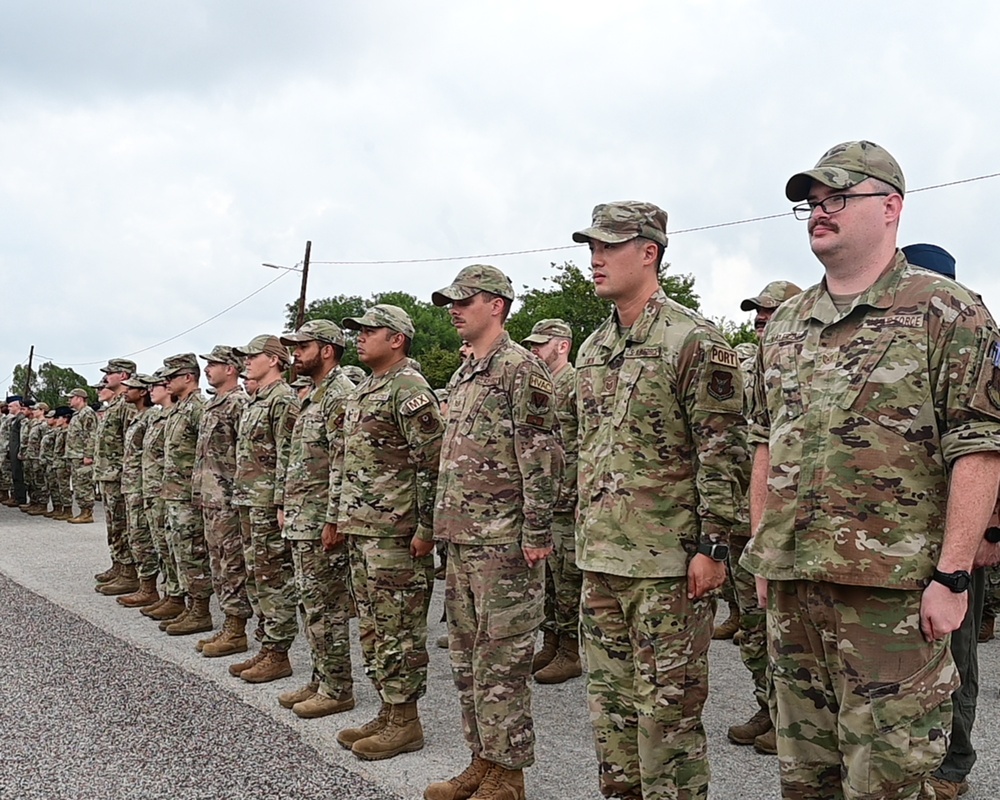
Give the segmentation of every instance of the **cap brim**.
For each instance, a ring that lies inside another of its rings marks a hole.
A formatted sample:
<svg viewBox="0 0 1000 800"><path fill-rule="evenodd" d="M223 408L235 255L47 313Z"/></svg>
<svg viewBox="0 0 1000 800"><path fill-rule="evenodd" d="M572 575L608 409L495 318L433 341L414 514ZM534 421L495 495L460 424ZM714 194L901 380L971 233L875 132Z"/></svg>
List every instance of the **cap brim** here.
<svg viewBox="0 0 1000 800"><path fill-rule="evenodd" d="M538 334L534 334L522 339L522 344L526 343L533 344L544 344L551 340L552 336L546 336Z"/></svg>
<svg viewBox="0 0 1000 800"><path fill-rule="evenodd" d="M292 346L299 343L311 341L316 341L318 337L297 333L289 333L279 337L279 341L286 346Z"/></svg>
<svg viewBox="0 0 1000 800"><path fill-rule="evenodd" d="M445 306L457 300L463 300L474 296L482 291L481 289L458 284L453 284L432 294L432 302L437 306Z"/></svg>
<svg viewBox="0 0 1000 800"><path fill-rule="evenodd" d="M785 191L787 199L793 202L798 202L804 200L808 197L813 180L830 188L837 189L848 189L862 182L871 176L834 167L825 167L802 172L794 175L787 181Z"/></svg>
<svg viewBox="0 0 1000 800"><path fill-rule="evenodd" d="M235 348L234 347L233 352L238 358L246 358L252 356L261 354L264 350L252 352Z"/></svg>
<svg viewBox="0 0 1000 800"><path fill-rule="evenodd" d="M754 298L749 298L742 301L740 307L743 312L755 310L762 307L759 296Z"/></svg>
<svg viewBox="0 0 1000 800"><path fill-rule="evenodd" d="M580 243L586 243L593 240L599 241L608 244L617 244L629 241L639 237L639 232L625 233L612 232L596 227L591 227L584 230L576 232L572 235L573 241Z"/></svg>
<svg viewBox="0 0 1000 800"><path fill-rule="evenodd" d="M371 324L371 321L366 321L365 316L360 318L346 318L342 320L342 327L359 332L363 326L378 327Z"/></svg>

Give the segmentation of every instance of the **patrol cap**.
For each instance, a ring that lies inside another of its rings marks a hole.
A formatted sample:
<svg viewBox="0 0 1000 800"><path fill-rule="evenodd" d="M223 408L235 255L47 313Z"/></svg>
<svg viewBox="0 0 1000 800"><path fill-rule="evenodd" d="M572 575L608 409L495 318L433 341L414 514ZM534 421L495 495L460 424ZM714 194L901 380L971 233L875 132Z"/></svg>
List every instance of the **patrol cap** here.
<svg viewBox="0 0 1000 800"><path fill-rule="evenodd" d="M79 397L85 399L89 399L89 395L85 389L81 388L75 388L68 393L67 397ZM12 398L10 398L8 398L8 402L12 402ZM18 400L19 402L20 398L13 398Z"/></svg>
<svg viewBox="0 0 1000 800"><path fill-rule="evenodd" d="M255 337L245 346L238 348L234 348L234 352L237 356L245 358L263 353L280 359L282 363L288 364L291 360L288 350L281 342L277 336L266 334L262 334Z"/></svg>
<svg viewBox="0 0 1000 800"><path fill-rule="evenodd" d="M164 385L168 379L166 367L161 367L155 371L152 375L146 376L148 379L148 386Z"/></svg>
<svg viewBox="0 0 1000 800"><path fill-rule="evenodd" d="M36 405L35 408L43 411L47 413L50 409L49 404L43 401L39 401Z"/></svg>
<svg viewBox="0 0 1000 800"><path fill-rule="evenodd" d="M105 374L110 373L128 372L130 375L135 373L137 368L135 362L131 360L122 358L114 358L109 360L108 364L99 370Z"/></svg>
<svg viewBox="0 0 1000 800"><path fill-rule="evenodd" d="M122 385L127 388L148 390L149 386L154 382L151 376L137 373L121 383Z"/></svg>
<svg viewBox="0 0 1000 800"><path fill-rule="evenodd" d="M787 300L801 293L801 289L796 285L788 281L774 281L767 284L761 292L755 297L744 299L741 303L740 307L742 311L749 311L757 309L773 310Z"/></svg>
<svg viewBox="0 0 1000 800"><path fill-rule="evenodd" d="M595 206L593 210L591 227L574 233L572 237L575 242L584 243L594 240L609 244L618 244L642 237L667 246L667 213L652 203L636 201L617 201Z"/></svg>
<svg viewBox="0 0 1000 800"><path fill-rule="evenodd" d="M540 320L534 325L530 334L522 340L522 344L544 344L554 337L559 337L572 340L572 330L568 324L561 319L554 318Z"/></svg>
<svg viewBox="0 0 1000 800"><path fill-rule="evenodd" d="M90 385L90 387L98 390L106 388L106 383L103 378L95 383Z"/></svg>
<svg viewBox="0 0 1000 800"><path fill-rule="evenodd" d="M497 268L489 265L471 265L462 269L450 285L432 294L432 302L437 306L444 306L456 300L461 300L469 298L482 291L488 292L510 300L515 299L515 294L509 278Z"/></svg>
<svg viewBox="0 0 1000 800"><path fill-rule="evenodd" d="M45 418L50 419L51 419L55 418L55 411L54 409L50 409L44 414Z"/></svg>
<svg viewBox="0 0 1000 800"><path fill-rule="evenodd" d="M741 361L756 356L758 345L748 342L744 342L736 345L734 349Z"/></svg>
<svg viewBox="0 0 1000 800"><path fill-rule="evenodd" d="M954 279L956 275L956 260L949 252L939 246L932 244L921 243L906 246L902 248L902 252L909 263Z"/></svg>
<svg viewBox="0 0 1000 800"><path fill-rule="evenodd" d="M163 378L168 380L182 374L188 374L201 375L201 368L198 362L197 357L194 353L176 354L163 360L163 369L157 371L162 373Z"/></svg>
<svg viewBox="0 0 1000 800"><path fill-rule="evenodd" d="M280 338L281 345L292 346L298 343L314 341L345 347L346 341L343 331L334 321L326 319L318 319L305 322L296 332L283 334Z"/></svg>
<svg viewBox="0 0 1000 800"><path fill-rule="evenodd" d="M68 406L60 406L55 409L54 414L55 418L71 418L74 413L73 409Z"/></svg>
<svg viewBox="0 0 1000 800"><path fill-rule="evenodd" d="M383 327L402 334L412 339L414 335L414 326L408 313L403 309L397 306L388 304L377 304L366 311L363 316L356 318L347 318L343 320L343 327L353 330L359 330L363 327L378 328Z"/></svg>
<svg viewBox="0 0 1000 800"><path fill-rule="evenodd" d="M344 375L356 385L367 378L367 374L361 367L353 365L348 365L341 368Z"/></svg>
<svg viewBox="0 0 1000 800"><path fill-rule="evenodd" d="M314 384L313 380L307 376L299 376L290 385L293 389L312 388Z"/></svg>
<svg viewBox="0 0 1000 800"><path fill-rule="evenodd" d="M216 345L209 354L200 355L199 357L209 363L219 363L234 367L238 370L243 367L242 359L236 355L233 348L227 345Z"/></svg>
<svg viewBox="0 0 1000 800"><path fill-rule="evenodd" d="M811 182L815 180L830 188L837 189L848 189L869 178L881 180L897 189L901 195L905 193L905 182L902 171L895 159L884 148L870 141L863 140L842 143L834 146L821 157L814 169L795 174L787 182L785 192L788 200L796 202L806 199L810 190Z"/></svg>

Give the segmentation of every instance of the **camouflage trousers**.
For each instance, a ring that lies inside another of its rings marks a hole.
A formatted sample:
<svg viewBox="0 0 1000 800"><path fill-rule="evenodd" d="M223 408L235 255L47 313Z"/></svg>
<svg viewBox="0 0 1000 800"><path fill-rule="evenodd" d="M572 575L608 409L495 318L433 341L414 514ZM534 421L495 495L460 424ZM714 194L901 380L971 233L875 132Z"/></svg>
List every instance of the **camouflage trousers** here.
<svg viewBox="0 0 1000 800"><path fill-rule="evenodd" d="M129 493L124 496L127 522L127 538L132 559L136 567L139 578L155 578L159 571L159 558L152 537L146 514L145 503L142 495L138 493Z"/></svg>
<svg viewBox="0 0 1000 800"><path fill-rule="evenodd" d="M24 460L25 481L32 504L48 506L49 500L49 493L46 478L45 470L41 461L36 458L29 458Z"/></svg>
<svg viewBox="0 0 1000 800"><path fill-rule="evenodd" d="M918 627L922 592L805 581L770 581L768 597L767 628L773 671L772 718L775 722L783 799L790 800L899 800L922 797L923 783L942 762L947 748L952 718L952 692L959 686L959 675L949 649L949 638L927 643Z"/></svg>
<svg viewBox="0 0 1000 800"><path fill-rule="evenodd" d="M279 527L276 507L251 507L241 506L239 510L243 546L248 578L247 588L252 603L254 598L250 588L255 592L257 606L255 610L263 620L264 636L262 644L276 650L286 650L290 648L297 633L297 605L298 601L290 541L284 538Z"/></svg>
<svg viewBox="0 0 1000 800"><path fill-rule="evenodd" d="M48 471L48 481L50 488L50 493L53 506L57 509L72 506L72 497L70 485L70 471L68 461L64 458L57 458L51 464Z"/></svg>
<svg viewBox="0 0 1000 800"><path fill-rule="evenodd" d="M80 459L71 459L72 487L76 503L81 512L93 509L95 501L95 490L93 478L93 465L84 465Z"/></svg>
<svg viewBox="0 0 1000 800"><path fill-rule="evenodd" d="M984 613L992 617L1000 616L1000 566L985 568L985 588Z"/></svg>
<svg viewBox="0 0 1000 800"><path fill-rule="evenodd" d="M223 614L248 620L253 614L246 590L247 570L244 556L238 509L230 505L220 508L202 507L204 535L207 548L213 587Z"/></svg>
<svg viewBox="0 0 1000 800"><path fill-rule="evenodd" d="M349 585L349 570L347 544L343 543L330 552L325 551L320 540L296 540L291 542L296 585L303 616L303 629L311 651L314 678L318 680L320 694L336 699L346 699L353 694L349 620L356 615Z"/></svg>
<svg viewBox="0 0 1000 800"><path fill-rule="evenodd" d="M551 530L554 544L554 552L545 562L545 618L541 626L544 630L575 638L579 635L579 609L582 580L582 574L575 561L575 515L571 513L558 513L553 515Z"/></svg>
<svg viewBox="0 0 1000 800"><path fill-rule="evenodd" d="M166 516L165 501L158 497L153 498L145 497L145 501L147 523L149 527L153 544L158 556L159 569L163 576L163 584L164 594L171 597L181 597L184 593L177 572L176 560L167 542L166 529Z"/></svg>
<svg viewBox="0 0 1000 800"><path fill-rule="evenodd" d="M595 736L601 793L606 797L641 793L644 800L702 800L708 796L709 770L706 735L701 715L708 692L708 650L712 635L715 601L709 598L687 599L687 578L629 578L587 571L583 575L581 626L588 669L587 683L588 703Z"/></svg>
<svg viewBox="0 0 1000 800"><path fill-rule="evenodd" d="M132 564L133 560L127 536L127 516L125 499L121 489L121 482L117 481L100 481L102 499L104 504L108 546L112 561L122 564Z"/></svg>
<svg viewBox="0 0 1000 800"><path fill-rule="evenodd" d="M415 560L410 553L410 536L396 537L348 536L351 582L359 618L359 635L366 673L384 702L394 705L418 701L426 692L428 655L426 647L428 606L433 588L433 556Z"/></svg>
<svg viewBox="0 0 1000 800"><path fill-rule="evenodd" d="M7 447L0 446L0 491L10 491L13 486L13 481L9 457Z"/></svg>
<svg viewBox="0 0 1000 800"><path fill-rule="evenodd" d="M497 545L459 545L448 543L445 607L448 620L450 657L454 682L459 693L464 735L473 753L509 769L518 769L534 764L534 730L531 709L530 671L536 635L544 613L544 564L527 567L519 542Z"/></svg>
<svg viewBox="0 0 1000 800"><path fill-rule="evenodd" d="M182 593L196 599L210 598L213 592L212 579L201 509L196 507L190 501L166 499L165 504L165 517L167 542L175 562L180 586Z"/></svg>
<svg viewBox="0 0 1000 800"><path fill-rule="evenodd" d="M738 563L750 538L731 534L729 563L736 598L740 611L742 636L739 647L742 661L752 676L755 697L761 707L767 709L771 692L766 630L766 612L757 603L755 576Z"/></svg>

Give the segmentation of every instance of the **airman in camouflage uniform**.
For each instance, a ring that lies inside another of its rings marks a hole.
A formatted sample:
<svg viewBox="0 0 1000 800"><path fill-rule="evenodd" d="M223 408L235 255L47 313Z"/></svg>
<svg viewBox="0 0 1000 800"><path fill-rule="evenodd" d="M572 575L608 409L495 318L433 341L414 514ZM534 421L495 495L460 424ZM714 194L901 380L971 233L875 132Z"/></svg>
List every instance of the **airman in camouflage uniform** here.
<svg viewBox="0 0 1000 800"><path fill-rule="evenodd" d="M66 440L69 422L74 412L67 406L60 406L55 409L54 416L54 423L55 433L52 447L53 455L52 469L50 476L54 508L50 518L62 521L68 520L73 516L72 507L71 472L69 461L66 457Z"/></svg>
<svg viewBox="0 0 1000 800"><path fill-rule="evenodd" d="M542 625L544 647L533 657L532 670L536 682L547 684L561 683L582 674L579 649L579 608L583 576L575 561L575 515L577 499L577 445L576 372L569 359L572 342L572 328L562 319L542 319L534 325L530 335L521 344L544 361L552 373L555 390L556 411L565 452L565 467L553 516L554 555L546 560L546 599L545 620Z"/></svg>
<svg viewBox="0 0 1000 800"><path fill-rule="evenodd" d="M247 594L247 571L243 550L238 511L233 502L236 467L236 445L240 419L249 399L238 382L242 361L229 346L219 345L201 358L206 361L205 376L216 392L204 409L200 423L193 477L193 502L202 509L205 535L214 589L225 618L222 628L210 637L199 641L195 647L207 657L218 657L247 651L246 622L253 614Z"/></svg>
<svg viewBox="0 0 1000 800"><path fill-rule="evenodd" d="M186 635L211 631L213 626L210 610L210 599L213 592L212 577L201 509L195 504L193 482L199 431L206 401L199 387L200 366L194 353L186 353L165 358L162 376L175 402L167 419L164 434L164 470L160 495L164 500L167 543L175 561L181 589L188 599L187 609L171 621L164 620L160 627L170 635Z"/></svg>
<svg viewBox="0 0 1000 800"><path fill-rule="evenodd" d="M361 759L378 760L421 749L425 741L416 703L427 692L427 615L433 584L433 516L443 425L435 395L407 355L415 332L411 317L396 305L380 304L368 309L362 317L344 319L344 327L359 331L358 356L372 371L347 401L344 418L342 461L332 470L331 493L339 496L338 532L348 538L354 596L358 607L359 631L366 673L379 693L382 705L378 715L366 725L341 731L337 740Z"/></svg>
<svg viewBox="0 0 1000 800"><path fill-rule="evenodd" d="M165 455L165 437L168 419L173 412L173 399L166 386L165 370L161 367L147 381L151 399L156 405L149 419L144 439L141 463L144 506L153 544L157 553L160 572L163 576L163 594L160 600L140 609L143 614L157 621L172 620L185 611L185 598L178 574L176 560L167 541L166 524L166 502L162 496Z"/></svg>
<svg viewBox="0 0 1000 800"><path fill-rule="evenodd" d="M511 340L503 326L515 294L508 278L494 266L474 265L461 270L453 283L432 295L434 305L449 305L454 326L473 348L473 357L463 363L449 382L449 409L442 449L434 521L435 538L448 543L446 599L452 672L459 694L465 737L473 758L465 772L446 782L430 784L424 795L430 800L475 794L476 798L523 797L523 769L534 762L534 732L530 704L530 670L535 637L544 613L544 560L552 551L551 523L563 462L551 374L542 361Z"/></svg>
<svg viewBox="0 0 1000 800"><path fill-rule="evenodd" d="M158 601L157 580L159 561L146 514L144 491L142 480L142 460L145 438L150 420L154 415L149 395L150 376L138 374L125 380L123 398L134 411L125 433L121 472L121 487L124 498L127 523L126 538L138 578L138 586L132 593L119 589L114 581L101 587L101 593L108 595L122 595L116 602L128 608L148 606Z"/></svg>
<svg viewBox="0 0 1000 800"><path fill-rule="evenodd" d="M29 505L23 509L27 514L35 516L44 514L48 509L49 499L44 467L41 463L40 452L42 436L48 430L45 415L50 408L44 403L38 403L32 410L26 427L23 426L21 435L24 473L30 499Z"/></svg>
<svg viewBox="0 0 1000 800"><path fill-rule="evenodd" d="M0 504L9 506L11 502L12 481L9 457L10 429L12 419L7 402L1 402L0 407Z"/></svg>
<svg viewBox="0 0 1000 800"><path fill-rule="evenodd" d="M350 592L347 547L342 535L336 536L337 500L331 500L331 464L340 460L343 444L341 435L344 401L355 389L338 365L346 344L342 330L332 321L322 319L306 322L297 332L283 336L280 343L293 349L296 373L309 377L314 386L295 420L287 452L277 467L280 479L274 502L283 502L283 514L279 515L283 534L291 545L297 593L303 620L303 629L310 648L313 666L310 680L303 688L283 693L278 702L302 718L316 718L353 709L355 703L351 664L349 622L355 611Z"/></svg>
<svg viewBox="0 0 1000 800"><path fill-rule="evenodd" d="M278 466L287 463L292 431L299 408L298 398L282 376L290 361L288 351L276 336L260 335L234 353L245 359L247 375L259 384L241 418L237 444L237 466L234 502L240 509L241 532L248 575L248 592L251 583L256 594L257 610L263 621L262 649L249 660L230 666L230 673L252 683L262 683L285 677L293 672L287 655L297 633L295 576L290 542L282 536L278 515L282 501Z"/></svg>
<svg viewBox="0 0 1000 800"><path fill-rule="evenodd" d="M775 721L783 798L928 798L927 779L945 755L958 673L947 645L966 613L969 575L1000 486L1000 333L979 299L958 283L910 265L895 245L905 186L899 165L882 147L862 140L833 147L815 168L792 177L785 188L799 218L807 219L811 248L825 268L824 280L781 306L768 323L761 349L750 442L755 447L751 515L754 536L742 561L758 578L758 593L766 596L768 638L773 668Z"/></svg>
<svg viewBox="0 0 1000 800"><path fill-rule="evenodd" d="M74 412L68 427L66 441L66 455L71 467L71 482L76 504L79 509L79 513L67 521L76 524L93 523L92 511L95 500L93 473L93 460L98 419L96 413L89 405L89 395L84 388L76 388L70 392L69 403Z"/></svg>
<svg viewBox="0 0 1000 800"><path fill-rule="evenodd" d="M46 497L43 503L44 509L40 514L49 518L58 511L57 499L58 495L58 489L55 485L54 474L55 410L50 408L44 415L39 447L39 467L42 474L41 478L46 490ZM53 505L53 511L48 510L49 500Z"/></svg>
<svg viewBox="0 0 1000 800"><path fill-rule="evenodd" d="M97 584L114 583L116 589L132 592L138 588L138 581L127 537L127 517L125 499L121 489L121 471L125 434L135 409L125 401L122 382L136 373L136 364L128 359L112 359L101 370L104 375L104 386L112 394L104 412L100 417L95 437L94 478L99 482L104 506L108 546L112 562L111 569L96 576ZM100 585L94 590L101 591Z"/></svg>
<svg viewBox="0 0 1000 800"><path fill-rule="evenodd" d="M736 355L713 324L667 297L659 283L659 270L666 243L667 214L652 203L628 201L595 206L591 227L573 234L574 241L589 244L596 295L614 301L615 311L581 346L576 362L579 427L577 563L584 572L580 619L588 665L588 696L597 749L601 792L606 796L652 800L707 797L709 774L706 737L701 717L708 688L708 654L715 604L709 593L724 584L728 531L741 520L740 468L746 459L742 380Z"/></svg>

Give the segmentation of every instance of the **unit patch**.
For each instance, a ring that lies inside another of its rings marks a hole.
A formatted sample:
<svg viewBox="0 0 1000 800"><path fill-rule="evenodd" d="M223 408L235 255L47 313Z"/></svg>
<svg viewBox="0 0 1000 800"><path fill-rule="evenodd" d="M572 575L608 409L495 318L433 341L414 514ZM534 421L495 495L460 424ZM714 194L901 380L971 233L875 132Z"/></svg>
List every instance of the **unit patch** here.
<svg viewBox="0 0 1000 800"><path fill-rule="evenodd" d="M709 394L717 400L722 401L731 399L735 393L734 380L734 375L724 370L713 370L710 375L707 389Z"/></svg>
<svg viewBox="0 0 1000 800"><path fill-rule="evenodd" d="M403 404L402 409L403 413L409 416L413 414L430 403L430 398L425 394L420 394L408 400Z"/></svg>
<svg viewBox="0 0 1000 800"><path fill-rule="evenodd" d="M713 345L710 354L710 363L733 368L739 368L739 357L733 350L717 345Z"/></svg>

